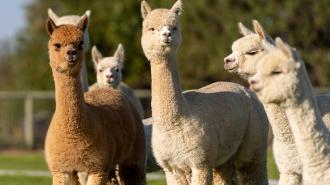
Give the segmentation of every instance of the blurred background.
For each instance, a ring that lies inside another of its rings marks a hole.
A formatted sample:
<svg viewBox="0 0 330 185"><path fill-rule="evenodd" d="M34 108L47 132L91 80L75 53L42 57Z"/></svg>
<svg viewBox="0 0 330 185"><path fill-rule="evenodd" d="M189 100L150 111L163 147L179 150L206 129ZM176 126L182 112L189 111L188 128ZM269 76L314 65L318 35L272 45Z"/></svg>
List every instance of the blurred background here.
<svg viewBox="0 0 330 185"><path fill-rule="evenodd" d="M54 109L53 80L48 62L47 44L48 36L44 26L47 16L47 9L51 7L59 16L71 14L81 15L89 8L92 12L89 27L91 46L96 44L105 56L112 55L119 42L124 45L126 53L123 81L135 89L150 89L150 68L140 45L142 21L139 0L65 0L13 0L0 2L0 148L0 175L0 184L15 184L15 179L22 176L23 180L17 184L50 184L50 177L43 173L47 169L45 165L42 152L44 136L52 113ZM280 36L292 46L297 48L305 62L313 83L320 91L327 92L330 84L330 0L324 0L249 0L198 0L192 1L184 0L184 12L181 18L181 22L183 41L178 54L179 70L183 89L197 88L219 80L246 84L236 76L225 71L223 67L223 58L231 52L231 43L240 37L236 23L240 21L252 29L251 20L256 18L272 37ZM93 84L95 80L95 74L89 51L86 56L89 84ZM22 173L15 177L10 176L10 170L29 170L40 171L39 175L33 176L28 179ZM171 7L175 0L148 0L149 4L154 8L161 7ZM274 166L270 151L270 177L277 179L278 175ZM150 105L150 97L143 95L143 104L148 112ZM154 183L164 184L164 181Z"/></svg>

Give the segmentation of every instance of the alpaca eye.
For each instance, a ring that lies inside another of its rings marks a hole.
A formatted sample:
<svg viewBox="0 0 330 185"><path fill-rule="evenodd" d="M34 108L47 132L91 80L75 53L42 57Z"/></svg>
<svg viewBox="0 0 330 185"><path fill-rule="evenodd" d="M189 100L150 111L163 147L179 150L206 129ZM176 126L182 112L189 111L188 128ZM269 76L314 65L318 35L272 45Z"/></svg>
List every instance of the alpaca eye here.
<svg viewBox="0 0 330 185"><path fill-rule="evenodd" d="M246 52L247 55L254 55L258 53L258 50L254 50Z"/></svg>
<svg viewBox="0 0 330 185"><path fill-rule="evenodd" d="M55 43L54 45L56 49L60 49L61 48L61 44L59 43Z"/></svg>
<svg viewBox="0 0 330 185"><path fill-rule="evenodd" d="M114 70L117 72L119 72L119 69L117 68Z"/></svg>
<svg viewBox="0 0 330 185"><path fill-rule="evenodd" d="M99 69L100 74L102 72L104 71L101 69Z"/></svg>
<svg viewBox="0 0 330 185"><path fill-rule="evenodd" d="M149 28L149 31L155 31L155 28Z"/></svg>
<svg viewBox="0 0 330 185"><path fill-rule="evenodd" d="M273 71L272 70L271 75L278 75L282 73L282 71Z"/></svg>

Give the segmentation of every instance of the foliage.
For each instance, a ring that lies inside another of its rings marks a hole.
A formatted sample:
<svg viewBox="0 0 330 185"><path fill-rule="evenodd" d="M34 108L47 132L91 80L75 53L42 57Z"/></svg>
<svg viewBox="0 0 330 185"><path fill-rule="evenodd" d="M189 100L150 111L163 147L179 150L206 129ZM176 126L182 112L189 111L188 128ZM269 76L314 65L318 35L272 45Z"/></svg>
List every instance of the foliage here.
<svg viewBox="0 0 330 185"><path fill-rule="evenodd" d="M306 63L314 84L320 86L330 86L330 38L328 34L330 22L330 2L326 0L293 0L289 1L279 0L205 0L201 1L184 1L184 12L181 18L183 41L178 58L183 88L195 88L218 80L239 81L235 75L230 74L223 69L223 58L230 53L230 47L232 42L239 37L237 26L238 20L249 26L252 19L258 19L271 36L280 36L298 49ZM0 70L6 69L6 82L10 79L11 83L2 83L0 89L53 89L52 78L48 63L47 48L47 42L48 38L44 26L47 15L47 8L52 7L54 11L60 15L71 14L82 14L87 9L91 9L92 13L90 25L91 43L97 45L103 53L112 54L119 43L123 43L127 54L124 75L124 81L134 87L145 88L150 86L150 67L143 54L140 44L142 18L140 14L140 1L132 0L115 0L111 1L101 0L95 1L83 0L71 1L33 0L26 8L27 26L16 36L17 47L13 53L6 58L6 62L2 62ZM170 7L175 0L162 1L148 0L152 7ZM90 83L95 82L95 75L89 53L87 59Z"/></svg>

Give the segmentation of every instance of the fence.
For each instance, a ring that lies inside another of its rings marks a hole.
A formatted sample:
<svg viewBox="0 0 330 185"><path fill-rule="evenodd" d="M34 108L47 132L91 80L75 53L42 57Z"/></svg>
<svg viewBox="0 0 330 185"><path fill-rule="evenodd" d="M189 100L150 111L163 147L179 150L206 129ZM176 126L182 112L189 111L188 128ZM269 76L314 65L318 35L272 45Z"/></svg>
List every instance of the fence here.
<svg viewBox="0 0 330 185"><path fill-rule="evenodd" d="M55 107L54 95L54 91L32 91L14 92L0 91L0 147L19 147L38 148L43 146L44 138L53 112ZM150 103L150 90L135 90L135 94L141 99L145 110L146 117L151 116ZM330 92L330 88L317 88L317 93L323 93Z"/></svg>
<svg viewBox="0 0 330 185"><path fill-rule="evenodd" d="M54 93L53 91L34 91L12 92L0 91L0 147L24 147L31 148L42 147L49 123L53 112L55 108ZM150 115L150 95L150 90L136 90L135 92L138 97L143 100L143 104L146 109L146 115Z"/></svg>

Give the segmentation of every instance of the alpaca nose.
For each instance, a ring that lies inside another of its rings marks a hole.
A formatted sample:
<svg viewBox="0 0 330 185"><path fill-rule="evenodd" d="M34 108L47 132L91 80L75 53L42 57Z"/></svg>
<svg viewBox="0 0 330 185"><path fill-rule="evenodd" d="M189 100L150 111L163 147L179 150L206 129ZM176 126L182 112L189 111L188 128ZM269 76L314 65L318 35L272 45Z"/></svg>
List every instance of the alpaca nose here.
<svg viewBox="0 0 330 185"><path fill-rule="evenodd" d="M257 84L257 81L255 79L251 79L249 83L251 84L249 85L253 85Z"/></svg>
<svg viewBox="0 0 330 185"><path fill-rule="evenodd" d="M226 57L224 60L225 64L233 63L235 60L235 59L230 57Z"/></svg>
<svg viewBox="0 0 330 185"><path fill-rule="evenodd" d="M171 35L171 31L169 27L168 26L164 26L161 30L161 35L165 37L170 37Z"/></svg>
<svg viewBox="0 0 330 185"><path fill-rule="evenodd" d="M162 36L169 37L171 36L171 32L170 31L166 31L162 33Z"/></svg>
<svg viewBox="0 0 330 185"><path fill-rule="evenodd" d="M69 49L67 52L68 55L76 55L77 53L76 49Z"/></svg>
<svg viewBox="0 0 330 185"><path fill-rule="evenodd" d="M108 74L107 73L106 78L113 78L113 75L112 74Z"/></svg>

